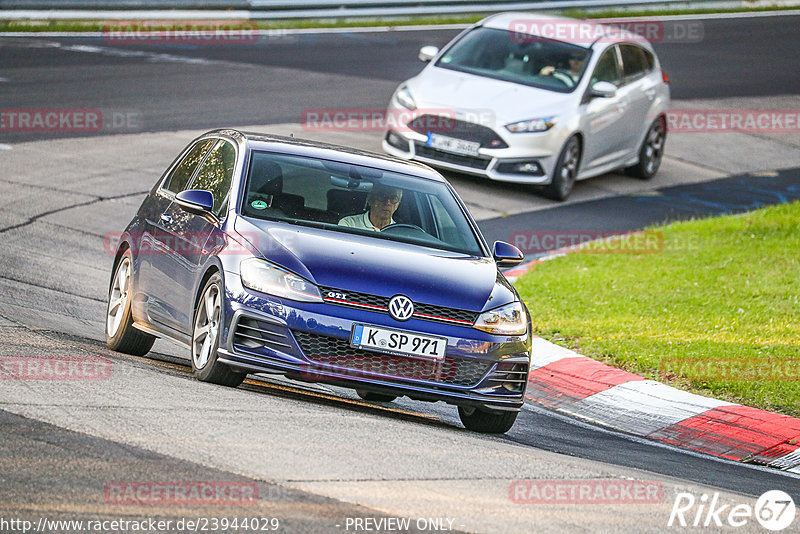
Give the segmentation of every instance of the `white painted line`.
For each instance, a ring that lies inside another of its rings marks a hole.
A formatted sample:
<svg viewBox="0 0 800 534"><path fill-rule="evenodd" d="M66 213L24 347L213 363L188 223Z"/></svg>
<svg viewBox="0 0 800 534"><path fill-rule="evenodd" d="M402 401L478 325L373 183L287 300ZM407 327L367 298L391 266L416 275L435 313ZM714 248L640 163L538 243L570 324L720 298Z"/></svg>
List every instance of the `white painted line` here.
<svg viewBox="0 0 800 534"><path fill-rule="evenodd" d="M9 80L9 79L4 77L0 77L0 82L8 82Z"/></svg>
<svg viewBox="0 0 800 534"><path fill-rule="evenodd" d="M118 48L87 45L63 45L56 43L57 47L62 50L74 52L99 54L109 56L118 57L142 58L148 61L159 62L201 64L207 64L214 62L203 58L196 58L171 54L158 53L154 53L138 50L127 50Z"/></svg>
<svg viewBox="0 0 800 534"><path fill-rule="evenodd" d="M550 417L581 428L627 440L634 443L642 444L710 461L733 466L734 464L738 468L751 469L777 475L781 475L800 480L800 467L783 471L757 464L751 464L711 455L707 453L678 447L674 445L638 436L601 426L594 422L589 422L583 418L578 418L545 408L531 401L527 401L521 409Z"/></svg>
<svg viewBox="0 0 800 534"><path fill-rule="evenodd" d="M781 457L775 459L770 462L768 466L781 469L787 469L789 468L796 469L800 468L800 448L790 453Z"/></svg>
<svg viewBox="0 0 800 534"><path fill-rule="evenodd" d="M645 436L681 421L721 406L729 406L733 403L712 399L673 388L652 380L628 382L593 395L570 406L568 411L612 427L639 435Z"/></svg>
<svg viewBox="0 0 800 534"><path fill-rule="evenodd" d="M586 357L560 346L538 337L534 337L531 351L531 370L537 369L565 358L586 358Z"/></svg>
<svg viewBox="0 0 800 534"><path fill-rule="evenodd" d="M4 144L0 144L0 150L11 150L14 148L10 145Z"/></svg>

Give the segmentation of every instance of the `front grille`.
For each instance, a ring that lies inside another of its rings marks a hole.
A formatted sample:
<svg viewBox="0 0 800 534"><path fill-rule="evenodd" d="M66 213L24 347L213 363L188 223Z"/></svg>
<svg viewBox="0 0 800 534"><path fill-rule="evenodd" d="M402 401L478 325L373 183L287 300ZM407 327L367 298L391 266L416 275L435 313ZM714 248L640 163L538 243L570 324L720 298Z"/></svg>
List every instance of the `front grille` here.
<svg viewBox="0 0 800 534"><path fill-rule="evenodd" d="M328 287L320 287L323 299L331 303L344 305L351 304L355 304L380 308L388 310L388 304L389 298L369 294L350 291Z"/></svg>
<svg viewBox="0 0 800 534"><path fill-rule="evenodd" d="M419 304L415 303L415 317L428 320L435 320L440 317L446 319L465 322L472 326L478 314L469 311L423 304Z"/></svg>
<svg viewBox="0 0 800 534"><path fill-rule="evenodd" d="M443 362L436 362L405 357L382 354L353 347L345 340L298 331L292 331L302 350L318 371L335 368L355 377L385 377L429 381L458 386L472 386L478 383L492 365L481 361L446 356Z"/></svg>
<svg viewBox="0 0 800 534"><path fill-rule="evenodd" d="M388 314L388 303L391 298L327 287L320 287L323 299L330 304L366 309L380 313ZM452 324L461 324L467 326L474 324L478 314L470 311L414 302L415 312L413 317L417 319Z"/></svg>
<svg viewBox="0 0 800 534"><path fill-rule="evenodd" d="M235 349L248 350L260 349L265 347L274 349L285 352L289 349L294 348L286 334L280 331L284 327L277 327L268 322L247 317L241 317L235 327L233 337L233 345Z"/></svg>
<svg viewBox="0 0 800 534"><path fill-rule="evenodd" d="M485 170L488 166L491 160L487 158L450 153L429 147L420 143L415 143L415 151L417 155L443 162L481 170Z"/></svg>
<svg viewBox="0 0 800 534"><path fill-rule="evenodd" d="M528 379L529 367L528 363L504 362L500 362L497 366L487 378L486 384L490 386L494 386L498 389L503 389L510 393L524 393Z"/></svg>
<svg viewBox="0 0 800 534"><path fill-rule="evenodd" d="M430 133L438 133L446 136L479 143L481 147L494 149L507 148L508 146L497 134L493 129L482 125L444 116L424 114L408 123L408 127L414 131L426 135Z"/></svg>

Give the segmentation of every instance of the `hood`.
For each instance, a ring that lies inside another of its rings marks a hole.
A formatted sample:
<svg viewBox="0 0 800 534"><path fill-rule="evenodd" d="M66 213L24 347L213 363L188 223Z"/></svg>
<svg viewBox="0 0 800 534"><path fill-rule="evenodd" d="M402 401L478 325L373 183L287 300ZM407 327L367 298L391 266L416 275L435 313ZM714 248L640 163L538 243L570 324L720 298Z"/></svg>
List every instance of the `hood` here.
<svg viewBox="0 0 800 534"><path fill-rule="evenodd" d="M300 275L321 286L388 297L403 293L416 302L480 312L515 300L516 296L509 284L499 275L494 260L363 236L277 222L237 217L235 230L253 244L266 259Z"/></svg>
<svg viewBox="0 0 800 534"><path fill-rule="evenodd" d="M431 109L433 111L454 111L458 119L460 113L466 114L466 120L470 120L470 115L478 117L471 122L480 122L488 126L487 121L495 120L502 125L539 116L556 115L573 105L577 92L569 93L561 93L479 76L437 67L429 67L416 77L406 82L419 110Z"/></svg>

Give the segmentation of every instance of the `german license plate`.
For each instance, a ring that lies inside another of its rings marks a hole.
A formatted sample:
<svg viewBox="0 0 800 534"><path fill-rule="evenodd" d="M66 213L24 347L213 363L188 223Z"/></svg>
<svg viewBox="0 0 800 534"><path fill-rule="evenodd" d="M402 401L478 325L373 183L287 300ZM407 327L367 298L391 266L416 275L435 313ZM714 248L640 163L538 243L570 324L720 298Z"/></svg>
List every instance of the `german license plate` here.
<svg viewBox="0 0 800 534"><path fill-rule="evenodd" d="M447 342L446 338L425 335L404 331L369 325L354 324L351 335L351 345L357 347L395 355L408 356L437 361L444 361Z"/></svg>
<svg viewBox="0 0 800 534"><path fill-rule="evenodd" d="M454 138L432 133L429 133L426 143L427 146L449 152L453 153L473 156L477 156L480 143Z"/></svg>

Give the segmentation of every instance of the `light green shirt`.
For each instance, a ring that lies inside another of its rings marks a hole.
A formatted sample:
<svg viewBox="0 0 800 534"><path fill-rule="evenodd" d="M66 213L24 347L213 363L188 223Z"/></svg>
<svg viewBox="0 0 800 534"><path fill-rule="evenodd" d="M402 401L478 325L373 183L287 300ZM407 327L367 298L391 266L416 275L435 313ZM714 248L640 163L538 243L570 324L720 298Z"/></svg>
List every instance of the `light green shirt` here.
<svg viewBox="0 0 800 534"><path fill-rule="evenodd" d="M369 219L369 211L362 214L358 214L342 218L338 223L338 225L359 229L376 231L380 231L380 228L374 226ZM391 219L390 224L395 224L395 220Z"/></svg>

